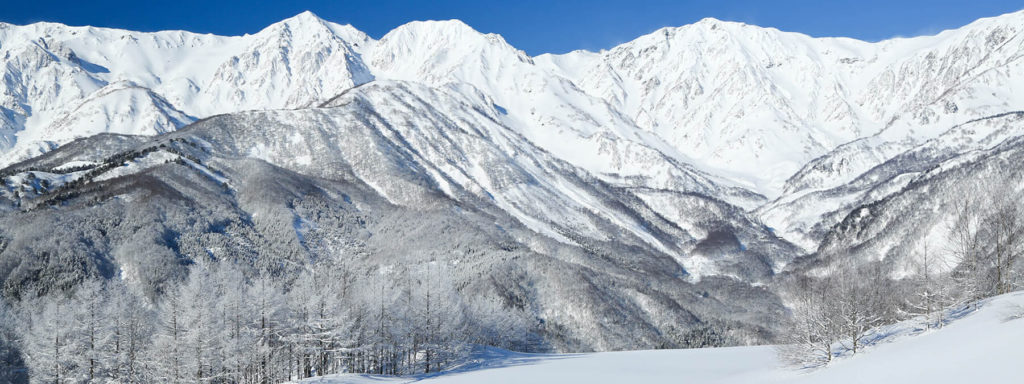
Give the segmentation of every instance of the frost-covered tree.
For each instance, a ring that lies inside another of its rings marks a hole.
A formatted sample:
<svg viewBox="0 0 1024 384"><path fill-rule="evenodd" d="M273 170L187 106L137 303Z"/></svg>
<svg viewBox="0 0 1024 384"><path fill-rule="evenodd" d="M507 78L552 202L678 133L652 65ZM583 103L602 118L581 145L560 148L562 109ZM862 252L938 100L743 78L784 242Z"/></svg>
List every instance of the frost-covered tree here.
<svg viewBox="0 0 1024 384"><path fill-rule="evenodd" d="M176 296L182 305L181 317L177 318L182 330L180 336L181 344L185 350L183 364L184 369L191 381L200 382L211 379L215 372L222 372L215 354L221 343L220 320L218 308L219 299L215 281L211 272L209 264L205 262L201 262L192 268L186 281L170 294Z"/></svg>
<svg viewBox="0 0 1024 384"><path fill-rule="evenodd" d="M911 260L910 270L913 274L907 279L904 290L902 311L905 316L924 316L926 328L943 326L944 309L953 304L954 291L952 282L943 271L946 267L944 261L931 251L929 246L926 242Z"/></svg>
<svg viewBox="0 0 1024 384"><path fill-rule="evenodd" d="M511 350L531 350L530 340L523 336L532 334L536 325L535 320L523 315L520 310L512 307L499 298L491 295L478 295L465 298L465 310L466 314L467 328L474 330L469 340L476 344L494 346Z"/></svg>
<svg viewBox="0 0 1024 384"><path fill-rule="evenodd" d="M460 337L465 334L465 311L463 307L462 297L450 280L444 279L450 272L447 265L439 261L431 261L426 266L419 279L422 298L420 307L417 316L422 322L422 335L424 354L424 372L428 373L439 369L451 361L451 359L464 353L465 340Z"/></svg>
<svg viewBox="0 0 1024 384"><path fill-rule="evenodd" d="M834 310L836 297L831 284L817 279L805 278L791 284L787 290L789 295L790 321L784 328L778 350L783 359L794 364L809 366L828 364L834 356L834 345L842 335L841 322L837 317Z"/></svg>
<svg viewBox="0 0 1024 384"><path fill-rule="evenodd" d="M250 289L253 305L250 313L254 318L253 331L257 341L253 348L254 362L254 376L258 382L276 382L288 376L290 359L283 358L287 346L282 343L285 334L288 314L285 304L285 293L277 279L270 272L263 272L255 277Z"/></svg>
<svg viewBox="0 0 1024 384"><path fill-rule="evenodd" d="M243 381L256 360L255 347L258 343L252 313L254 305L249 286L242 271L232 264L224 263L215 266L211 274L215 287L215 310L219 327L217 335L219 348L212 352L220 367L220 372L213 372L213 378L226 381Z"/></svg>
<svg viewBox="0 0 1024 384"><path fill-rule="evenodd" d="M983 217L981 204L972 199L966 199L955 203L953 217L948 226L947 231L948 235L947 250L955 264L955 268L950 273L952 279L957 288L958 296L955 301L962 303L973 302L985 296L986 289L984 261L986 257L984 236L982 226Z"/></svg>
<svg viewBox="0 0 1024 384"><path fill-rule="evenodd" d="M149 346L156 319L151 310L145 303L143 299L133 293L120 280L108 283L109 302L105 309L109 314L107 318L113 328L110 342L107 347L111 349L109 356L110 360L111 377L117 382L130 383L139 383L149 381L144 368L144 357L145 349Z"/></svg>
<svg viewBox="0 0 1024 384"><path fill-rule="evenodd" d="M31 381L35 383L62 383L75 382L83 378L77 376L79 369L76 353L78 348L77 341L74 337L73 314L69 300L61 295L54 295L33 299L30 305L38 309L34 312L27 314L24 323L28 325L25 343L25 353Z"/></svg>
<svg viewBox="0 0 1024 384"><path fill-rule="evenodd" d="M169 383L188 383L191 376L187 366L189 350L186 342L185 313L186 309L180 297L172 294L165 297L159 307L156 319L155 333L151 347L147 349L146 363L148 372L154 380Z"/></svg>
<svg viewBox="0 0 1024 384"><path fill-rule="evenodd" d="M987 188L992 192L986 197L976 198L957 203L954 210L954 218L948 228L949 238L949 252L956 264L952 276L961 295L960 302L974 302L983 297L1009 292L1016 287L1020 273L1018 264L1024 249L1024 210L1020 206L1018 194L1014 193L1011 185Z"/></svg>
<svg viewBox="0 0 1024 384"><path fill-rule="evenodd" d="M884 262L874 262L859 266L851 262L845 254L836 254L834 263L815 272L816 276L801 278L786 289L789 299L791 314L791 323L784 328L780 353L785 359L795 363L810 365L828 364L836 354L844 349L856 354L863 346L863 342L878 326L896 320L894 295L896 291Z"/></svg>
<svg viewBox="0 0 1024 384"><path fill-rule="evenodd" d="M72 330L71 336L75 341L76 350L72 352L78 368L77 376L81 377L88 382L93 382L105 380L113 376L114 362L114 336L116 323L112 321L109 310L110 304L110 296L107 292L106 282L94 279L85 282L77 287L71 300Z"/></svg>
<svg viewBox="0 0 1024 384"><path fill-rule="evenodd" d="M297 355L300 377L309 377L333 372L335 363L349 347L349 339L351 324L348 312L349 308L344 303L343 289L340 285L345 282L329 269L311 269L301 275L292 283L287 299L289 307L289 334L285 340L293 345L293 352Z"/></svg>
<svg viewBox="0 0 1024 384"><path fill-rule="evenodd" d="M1017 278L1016 263L1024 249L1024 214L1015 195L1000 195L992 197L989 211L982 222L987 235L986 239L988 244L988 264L993 271L991 275L991 292L997 295L1006 293L1012 290L1016 283Z"/></svg>
<svg viewBox="0 0 1024 384"><path fill-rule="evenodd" d="M25 378L22 372L25 368L22 353L22 336L19 332L19 319L13 308L7 304L5 300L0 299L0 382L21 382Z"/></svg>
<svg viewBox="0 0 1024 384"><path fill-rule="evenodd" d="M876 327L895 320L895 304L892 299L896 291L893 285L884 262L874 262L863 266L855 266L849 263L843 264L831 272L832 276L828 281L832 286L830 291L835 293L831 312L836 318L843 336L842 340L845 346L853 353L857 353L864 339L872 334Z"/></svg>
<svg viewBox="0 0 1024 384"><path fill-rule="evenodd" d="M185 279L166 281L159 295L150 299L134 291L126 280L85 280L68 294L56 293L21 300L18 323L27 325L22 349L33 382L233 382L270 383L341 372L364 372L384 374L408 374L439 371L459 360L473 343L516 348L530 348L522 334L534 332L530 319L498 296L484 291L469 299L464 286L456 283L449 263L434 259L408 265L382 265L374 269L353 272L337 259L317 260L271 271L233 261L195 260Z"/></svg>

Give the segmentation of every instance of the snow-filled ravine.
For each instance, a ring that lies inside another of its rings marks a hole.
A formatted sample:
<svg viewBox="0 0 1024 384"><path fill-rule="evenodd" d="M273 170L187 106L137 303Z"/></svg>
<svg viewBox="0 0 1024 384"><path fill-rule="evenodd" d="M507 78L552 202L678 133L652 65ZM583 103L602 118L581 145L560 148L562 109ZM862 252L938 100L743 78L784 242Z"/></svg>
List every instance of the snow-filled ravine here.
<svg viewBox="0 0 1024 384"><path fill-rule="evenodd" d="M863 383L1020 383L1024 378L1024 305L1024 290L983 301L976 310L964 309L948 312L946 324L939 328L925 329L923 319L915 319L878 329L873 342L859 354L839 356L827 367L807 369L788 366L779 360L772 346L703 349L631 351L584 354L527 354L491 349L481 350L472 361L446 372L424 376L394 377L367 375L336 375L306 379L300 383L487 383L824 383L832 384Z"/></svg>

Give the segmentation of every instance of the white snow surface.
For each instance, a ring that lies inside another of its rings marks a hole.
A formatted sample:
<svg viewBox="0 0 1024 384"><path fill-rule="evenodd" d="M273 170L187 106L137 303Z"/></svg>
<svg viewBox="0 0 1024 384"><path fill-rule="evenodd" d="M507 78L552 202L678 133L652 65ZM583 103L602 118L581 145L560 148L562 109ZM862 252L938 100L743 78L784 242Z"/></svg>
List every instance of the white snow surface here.
<svg viewBox="0 0 1024 384"><path fill-rule="evenodd" d="M819 38L734 22L706 19L691 25L661 29L608 50L530 57L496 34L481 33L458 20L410 22L376 40L348 25L334 24L307 11L245 36L219 36L181 31L143 32L42 23L20 26L0 23L0 167L41 154L80 137L107 132L140 135L158 135L213 115L240 111L315 107L365 83L392 80L413 82L491 104L500 124L545 151L613 185L640 190L706 194L751 212L787 239L811 251L819 239L807 232L825 216L871 196L861 191L819 199L821 192L840 187L900 154L920 149L953 153L986 148L1024 132L974 124L970 130L954 129L966 122L1024 108L1024 11L979 20L940 34L872 43L845 38ZM463 164L462 169L480 168L484 164ZM286 157L292 154L259 154L265 157Z"/></svg>
<svg viewBox="0 0 1024 384"><path fill-rule="evenodd" d="M480 33L458 20L410 22L375 40L352 27L328 22L307 11L250 35L225 37L178 31L148 33L47 23L0 27L4 82L0 86L0 107L4 107L4 150L19 149L20 156L5 156L8 163L31 152L27 148L43 140L60 144L77 135L73 132L56 132L50 127L78 104L117 82L129 82L168 102L165 108L132 111L139 120L138 128L117 130L149 134L186 123L175 111L197 118L250 109L298 108L318 104L352 87L378 78L415 81L435 86L453 82L469 83L492 98L519 132L556 155L598 173L655 175L665 185L669 165L655 158L666 155L773 198L780 194L785 180L807 162L847 142L877 134L883 140L927 140L952 125L1023 103L1024 69L1021 65L1023 12L985 19L938 35L871 43L843 38L820 38L709 18L691 25L662 29L606 51L530 56L508 44L500 35ZM170 120L154 131L152 120Z"/></svg>
<svg viewBox="0 0 1024 384"><path fill-rule="evenodd" d="M417 382L426 384L487 383L696 383L705 384L778 383L813 383L836 384L874 383L1015 383L1020 381L1021 362L1024 357L1020 345L1024 343L1024 292L1016 292L983 301L977 310L950 311L950 321L940 328L924 329L922 319L914 319L878 329L874 339L861 353L837 357L830 365L820 368L800 368L786 365L778 359L772 346L677 350L659 350L550 355L517 353L492 349L483 350L464 366L439 374L411 377L390 377L370 375L336 375L306 379L299 383L402 383Z"/></svg>

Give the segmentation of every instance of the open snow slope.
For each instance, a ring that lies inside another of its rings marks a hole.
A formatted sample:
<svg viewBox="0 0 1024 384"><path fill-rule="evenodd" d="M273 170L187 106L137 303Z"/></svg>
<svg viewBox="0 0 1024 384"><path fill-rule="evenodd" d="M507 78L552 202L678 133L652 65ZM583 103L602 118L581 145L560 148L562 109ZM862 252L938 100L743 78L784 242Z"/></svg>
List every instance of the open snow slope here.
<svg viewBox="0 0 1024 384"><path fill-rule="evenodd" d="M744 383L827 383L831 384L880 383L1020 383L1022 371L1020 364L1024 355L1020 347L1024 340L1024 292L1015 292L984 301L976 311L950 314L953 319L940 329L925 330L920 320L915 319L879 329L873 344L857 355L838 357L829 367L814 369L798 369L787 367L777 359L772 346L677 350L662 350L553 355L523 354L491 350L480 354L480 359L460 369L434 376L406 378L379 377L368 375L341 375L309 379L301 383L396 383L415 382L444 384L473 383L711 383L719 384Z"/></svg>

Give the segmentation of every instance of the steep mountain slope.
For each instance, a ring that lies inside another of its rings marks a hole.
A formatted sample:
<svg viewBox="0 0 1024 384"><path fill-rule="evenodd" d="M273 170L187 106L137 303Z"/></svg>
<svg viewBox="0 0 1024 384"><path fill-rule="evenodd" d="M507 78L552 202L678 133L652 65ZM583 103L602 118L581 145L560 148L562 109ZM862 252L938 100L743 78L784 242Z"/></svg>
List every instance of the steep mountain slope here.
<svg viewBox="0 0 1024 384"><path fill-rule="evenodd" d="M329 23L307 11L287 20L272 25L252 36L243 36L244 48L218 65L211 78L199 78L196 100L187 107L202 111L204 115L254 109L294 108L314 106L343 90L373 80L359 53L360 49L370 43L369 37L349 26Z"/></svg>
<svg viewBox="0 0 1024 384"><path fill-rule="evenodd" d="M145 33L41 23L23 27L4 25L0 34L6 64L3 140L11 148L22 131L41 131L65 113L63 105L88 96L107 84L123 79L147 88L185 114L199 118L232 111L316 105L347 88L378 78L406 80L437 86L452 82L466 82L488 95L504 112L505 123L545 150L616 184L689 192L713 193L748 210L766 202L756 194L774 198L803 190L834 188L885 160L966 121L1012 110L1020 102L1021 12L984 20L933 36L870 43L840 38L820 38L710 19L685 27L665 28L607 51L529 57L496 35L480 33L458 21L416 22L401 26L376 41L349 26L335 25L306 12L248 36L222 37L176 32ZM72 139L58 136L40 146L38 140L23 140L25 149L5 156L6 164ZM35 80L24 75L43 71L50 73ZM812 158L816 164L794 176ZM856 146L840 146L859 139Z"/></svg>
<svg viewBox="0 0 1024 384"><path fill-rule="evenodd" d="M503 309L538 326L535 332L557 350L598 350L681 344L687 328L720 323L734 330L737 342L765 337L764 319L780 315L781 305L771 292L750 282L768 282L775 271L797 254L794 248L753 223L736 218L725 203L695 194L684 198L696 206L727 207L716 210L693 209L688 226L715 229L712 242L659 215L628 189L610 185L538 148L499 121L500 112L481 94L469 99L464 86L432 87L406 82L374 81L335 97L321 108L246 112L210 117L177 131L149 138L100 135L80 140L4 171L2 243L0 254L8 295L22 287L66 286L83 274L121 276L156 294L165 281L181 274L192 259L208 257L264 265L297 264L328 255L343 255L360 279L372 279L375 271L437 259L454 265L451 283L490 301L505 297L520 304ZM700 266L691 268L692 255L703 255Z"/></svg>
<svg viewBox="0 0 1024 384"><path fill-rule="evenodd" d="M467 83L489 96L501 111L501 121L535 144L559 158L588 170L606 181L621 185L707 194L747 208L763 202L763 198L724 180L699 171L665 152L673 150L659 139L636 129L634 123L603 100L586 94L573 83L560 75L534 63L533 59L509 45L498 35L480 33L459 21L414 22L397 28L386 35L371 48L370 65L377 77L413 81L438 86L453 82Z"/></svg>
<svg viewBox="0 0 1024 384"><path fill-rule="evenodd" d="M970 159L974 152L988 150L1024 134L1024 112L1016 111L989 116L957 125L936 137L895 155L878 156L870 160L881 162L847 183L824 189L809 188L782 197L759 208L755 214L782 236L812 251L819 244L824 234L857 207L875 202L902 191L908 184L919 181L921 175L934 170L947 161L962 161L966 158ZM876 153L879 149L873 148L859 140L842 147L833 153L846 153L853 157L857 151L861 151L860 156ZM810 163L803 174L815 172ZM886 150L889 146L883 146L881 150Z"/></svg>
<svg viewBox="0 0 1024 384"><path fill-rule="evenodd" d="M711 19L680 28L665 28L601 53L580 52L537 58L567 76L589 93L603 98L632 119L641 128L658 136L674 147L683 159L715 174L729 176L770 197L807 188L827 188L840 185L891 156L931 138L952 125L1014 109L1023 102L1020 97L1024 37L1020 36L1024 12L977 21L960 29L932 36L868 43L849 39L819 38ZM832 173L810 173L782 183L808 161L827 153L843 143L872 136L867 155L860 151L830 159Z"/></svg>
<svg viewBox="0 0 1024 384"><path fill-rule="evenodd" d="M643 129L665 140L685 159L714 172L734 177L763 193L772 192L770 183L779 178L785 178L811 154L819 153L858 137L871 127L862 127L850 110L842 88L848 77L844 68L831 65L836 58L854 55L866 42L817 40L806 36L706 18L699 23L679 28L665 28L602 53L578 52L547 58L589 93L603 97L634 120ZM755 170L749 165L755 162L766 165ZM823 53L828 49L837 50L830 57Z"/></svg>
<svg viewBox="0 0 1024 384"><path fill-rule="evenodd" d="M252 36L230 37L203 36L182 32L145 33L44 24L21 27L7 26L7 36L0 36L0 40L31 41L42 34L32 51L49 58L46 65L62 72L46 79L54 95L46 97L16 94L10 98L22 108L9 108L4 139L13 148L0 164L14 162L50 149L77 136L55 134L44 128L69 112L64 104L90 95L112 81L127 80L150 91L187 115L202 118L213 114L255 109L293 108L317 105L339 92L378 77L415 81L437 86L452 82L467 82L491 97L503 112L503 121L546 150L616 184L714 195L749 209L764 201L762 197L697 170L662 152L670 148L655 138L643 137L630 121L600 99L588 96L567 80L535 65L530 57L508 45L500 36L482 34L457 21L409 23L375 41L349 26L328 23L307 12L271 26ZM153 117L138 117L135 125L148 126ZM10 69L12 75L22 76L33 69ZM70 130L91 132L89 126ZM16 49L3 44L0 49Z"/></svg>
<svg viewBox="0 0 1024 384"><path fill-rule="evenodd" d="M831 192L840 201L846 200L855 202L826 215L828 219L814 230L823 232L818 250L828 263L833 257L852 257L862 261L884 260L897 268L897 274L912 273L911 266L926 245L932 248L932 253L950 258L950 224L955 218L958 206L968 206L974 211L981 211L979 204L991 204L993 199L1013 197L1023 182L1020 167L1024 146L1024 138L1017 136L997 143L993 147L966 151L962 154L951 156L944 151L933 151L936 140L899 156L877 167L847 188ZM1024 130L1024 114L1015 113L974 124L997 126L1002 130ZM957 266L955 260L949 259L940 265L945 269ZM971 129L971 124L957 128ZM939 148L945 148L946 144L938 144ZM832 226L827 223L833 220L836 224Z"/></svg>
<svg viewBox="0 0 1024 384"><path fill-rule="evenodd" d="M662 29L607 51L529 57L495 34L483 34L458 21L411 22L375 40L351 27L330 23L306 12L250 35L226 37L171 31L148 33L44 23L22 26L0 24L0 197L0 261L5 295L16 295L20 287L70 287L84 274L124 277L154 296L194 259L208 257L257 264L297 265L327 254L350 254L365 283L402 265L442 257L460 270L453 282L501 301L557 350L586 350L680 345L688 328L711 324L735 330L734 341L758 340L783 308L770 289L774 276L799 260L815 266L816 257L848 252L859 258L903 263L920 239L936 236L958 194L981 180L1020 181L1015 169L1024 105L1023 12L983 20L938 35L871 43L839 38L820 38L710 19L689 26Z"/></svg>
<svg viewBox="0 0 1024 384"><path fill-rule="evenodd" d="M177 129L186 124L173 112L163 116L140 113L121 116L118 121L63 122L65 128L55 133L48 127L63 120L87 99L100 100L109 91L103 87L121 82L145 89L167 109L195 117L252 109L304 107L317 104L345 89L372 79L359 56L357 46L367 44L369 37L353 28L326 22L307 12L268 27L256 34L237 37L224 37L177 31L146 33L90 27L72 27L50 23L39 23L26 26L0 25L0 54L3 58L2 110L4 114L0 152L7 152L0 160L0 164L8 164L40 153L94 131L94 125L120 125L131 127L115 132L156 134L150 129L153 119L179 122L163 128ZM111 99L101 108L112 109L123 100Z"/></svg>
<svg viewBox="0 0 1024 384"><path fill-rule="evenodd" d="M975 119L1019 109L1021 83L1019 74L1024 64L1020 61L1024 44L1020 25L1021 13L990 19L982 19L959 30L949 31L919 42L901 42L919 49L913 56L899 60L874 77L865 92L887 94L897 97L897 102L891 105L874 101L871 107L877 116L890 116L885 129L876 134L840 147L805 166L803 170L787 181L786 192L815 187L832 187L843 183L898 153L940 134L948 127Z"/></svg>

